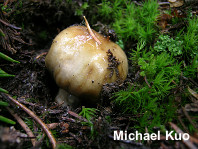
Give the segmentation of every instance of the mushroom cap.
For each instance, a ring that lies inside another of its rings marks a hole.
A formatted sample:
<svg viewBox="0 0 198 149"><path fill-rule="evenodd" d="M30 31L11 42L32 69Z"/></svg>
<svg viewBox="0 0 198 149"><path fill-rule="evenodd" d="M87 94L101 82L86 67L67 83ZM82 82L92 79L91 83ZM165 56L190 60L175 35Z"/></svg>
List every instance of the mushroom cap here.
<svg viewBox="0 0 198 149"><path fill-rule="evenodd" d="M85 26L71 26L60 32L55 38L47 55L45 60L46 66L53 76L57 85L61 88L67 91L76 96L81 97L87 98L91 102L95 102L98 98L100 94L103 84L108 83L115 82L119 80L120 82L124 81L127 75L128 71L128 63L127 58L124 52L118 45L111 41L106 39L104 36L93 30L92 30L95 35L101 43L100 45L95 41L89 33ZM120 63L117 67L119 73L119 77L113 68L112 69L108 68L110 63L109 57L107 53L109 48L113 55Z"/></svg>

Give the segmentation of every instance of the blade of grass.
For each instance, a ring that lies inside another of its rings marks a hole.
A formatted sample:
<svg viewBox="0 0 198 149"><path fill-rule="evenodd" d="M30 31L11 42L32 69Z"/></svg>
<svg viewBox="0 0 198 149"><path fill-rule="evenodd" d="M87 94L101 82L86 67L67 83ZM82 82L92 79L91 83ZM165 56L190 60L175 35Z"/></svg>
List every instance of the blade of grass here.
<svg viewBox="0 0 198 149"><path fill-rule="evenodd" d="M10 105L6 102L0 101L0 106L7 106Z"/></svg>
<svg viewBox="0 0 198 149"><path fill-rule="evenodd" d="M2 88L0 88L0 92L7 93L8 93L8 91Z"/></svg>
<svg viewBox="0 0 198 149"><path fill-rule="evenodd" d="M12 120L0 115L0 121L10 124L14 125L15 124L17 123L13 121Z"/></svg>
<svg viewBox="0 0 198 149"><path fill-rule="evenodd" d="M0 52L0 58L4 59L8 61L16 63L20 63L20 62L15 60L8 56Z"/></svg>
<svg viewBox="0 0 198 149"><path fill-rule="evenodd" d="M15 75L7 74L0 74L0 77L15 77Z"/></svg>
<svg viewBox="0 0 198 149"><path fill-rule="evenodd" d="M16 75L13 75L9 74L1 69L0 70L0 77L14 77Z"/></svg>

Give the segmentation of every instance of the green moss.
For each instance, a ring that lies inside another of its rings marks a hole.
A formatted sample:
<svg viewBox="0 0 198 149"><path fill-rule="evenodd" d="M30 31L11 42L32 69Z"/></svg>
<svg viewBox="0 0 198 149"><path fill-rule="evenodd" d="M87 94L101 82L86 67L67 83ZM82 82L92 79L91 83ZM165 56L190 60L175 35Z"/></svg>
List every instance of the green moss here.
<svg viewBox="0 0 198 149"><path fill-rule="evenodd" d="M193 58L195 59L192 59L190 64L185 66L183 69L183 75L188 78L196 79L197 76L196 75L198 72L198 68L197 70L198 66L198 55L197 55Z"/></svg>
<svg viewBox="0 0 198 149"><path fill-rule="evenodd" d="M121 15L121 11L120 13L117 17L115 22L113 25L113 26L115 30L125 41L129 39L141 40L140 39L147 41L146 42L152 41L153 36L156 31L155 28L155 23L156 19L159 14L158 9L157 11L158 6L156 1L151 1L149 2L145 2L143 5L143 7L137 6L133 3L130 4L126 6L126 10L123 12L122 13L122 17L120 17Z"/></svg>
<svg viewBox="0 0 198 149"><path fill-rule="evenodd" d="M134 73L139 72L140 79L135 82L126 89L118 92L114 94L114 101L115 105L119 107L123 113L129 113L133 115L142 115L136 119L135 123L134 128L140 131L144 132L146 127L150 133L154 127L160 128L165 127L166 123L171 121L176 120L176 110L180 108L175 99L175 90L181 82L180 79L182 75L188 78L197 79L198 54L198 50L197 46L198 38L197 34L198 30L198 18L188 18L188 25L178 32L177 32L175 37L171 37L168 35L159 34L157 41L154 41L154 38L150 38L150 42L145 36L139 36L137 31L145 30L145 28L150 28L150 25L144 24L144 29L141 29L141 24L138 30L132 27L126 26L128 22L135 25L136 20L132 18L129 22L126 17L125 20L120 21L120 23L117 20L118 26L116 31L122 31L118 33L124 37L122 38L128 39L131 37L137 35L136 40L138 40L137 48L132 50L129 60L131 60ZM189 95L184 92L181 95L182 100L180 105L184 106L191 101L186 100ZM140 16L136 16L141 23L141 14L137 14ZM133 36L129 33L134 29ZM189 130L193 129L189 124ZM134 9L138 9L131 6L130 7Z"/></svg>
<svg viewBox="0 0 198 149"><path fill-rule="evenodd" d="M172 91L176 86L173 82L179 83L179 78L181 73L180 64L178 64L176 60L166 52L162 52L161 54L156 54L152 48L148 49L144 48L145 43L141 42L137 47L137 51L133 50L131 59L135 61L134 66L136 65L136 68L139 69L141 78L138 82L134 82L133 86L129 86L129 89L117 92L114 96L115 100L115 104L120 108L118 109L124 109L120 112L135 114L136 115L142 115L138 120L138 124L134 127L140 131L144 131L146 126L151 132L154 126L159 127L167 122L171 121L175 117L176 107L173 103L174 99L174 95Z"/></svg>
<svg viewBox="0 0 198 149"><path fill-rule="evenodd" d="M98 11L100 15L104 17L105 20L111 19L110 18L113 13L113 8L111 6L111 2L109 1L103 0L100 6L100 9Z"/></svg>
<svg viewBox="0 0 198 149"><path fill-rule="evenodd" d="M75 15L80 16L82 16L83 15L85 10L89 8L89 6L87 2L82 3L82 6L77 9L76 8Z"/></svg>
<svg viewBox="0 0 198 149"><path fill-rule="evenodd" d="M117 16L118 18L118 15L122 13L124 8L126 5L126 0L117 0L113 1L103 0L102 1L101 5L100 3L98 9L98 13L101 17L102 21L107 22L111 22L111 25L115 20Z"/></svg>
<svg viewBox="0 0 198 149"><path fill-rule="evenodd" d="M156 28L155 23L157 18L159 14L158 8L158 4L156 0L146 1L141 5L143 6L138 6L134 3L126 0L118 0L110 2L110 1L103 0L99 8L98 9L99 14L101 17L102 21L107 22L111 25L121 39L125 42L130 39L131 40L137 40L142 39L148 42L152 41L153 37L156 32Z"/></svg>
<svg viewBox="0 0 198 149"><path fill-rule="evenodd" d="M187 31L188 32L184 33L183 37L184 43L184 54L185 56L188 60L193 59L198 55L198 45L197 47L198 43L198 18L195 17L191 19L189 17L188 22Z"/></svg>

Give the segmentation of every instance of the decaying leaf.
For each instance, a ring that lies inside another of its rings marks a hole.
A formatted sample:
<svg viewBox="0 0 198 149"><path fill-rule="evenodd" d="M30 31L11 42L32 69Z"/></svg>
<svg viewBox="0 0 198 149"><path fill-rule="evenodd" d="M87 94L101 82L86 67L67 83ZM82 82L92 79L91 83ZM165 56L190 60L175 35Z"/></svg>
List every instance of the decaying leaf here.
<svg viewBox="0 0 198 149"><path fill-rule="evenodd" d="M172 18L172 16L168 14L161 14L158 19L158 25L163 29L165 29L168 23L168 20L169 22Z"/></svg>
<svg viewBox="0 0 198 149"><path fill-rule="evenodd" d="M168 0L170 4L170 7L181 7L184 3L184 1L182 0Z"/></svg>

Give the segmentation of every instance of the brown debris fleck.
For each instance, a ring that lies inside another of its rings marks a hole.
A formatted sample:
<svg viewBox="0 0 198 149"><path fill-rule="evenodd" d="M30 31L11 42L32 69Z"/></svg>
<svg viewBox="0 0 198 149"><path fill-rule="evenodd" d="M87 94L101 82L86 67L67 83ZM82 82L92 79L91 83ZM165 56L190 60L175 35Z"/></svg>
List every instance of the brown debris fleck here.
<svg viewBox="0 0 198 149"><path fill-rule="evenodd" d="M111 78L113 75L115 70L116 73L116 76L119 77L119 73L118 66L120 64L119 59L118 61L114 55L113 57L113 54L110 49L105 53L107 53L108 59L109 64L108 65L107 69L110 69L111 71L109 77Z"/></svg>

